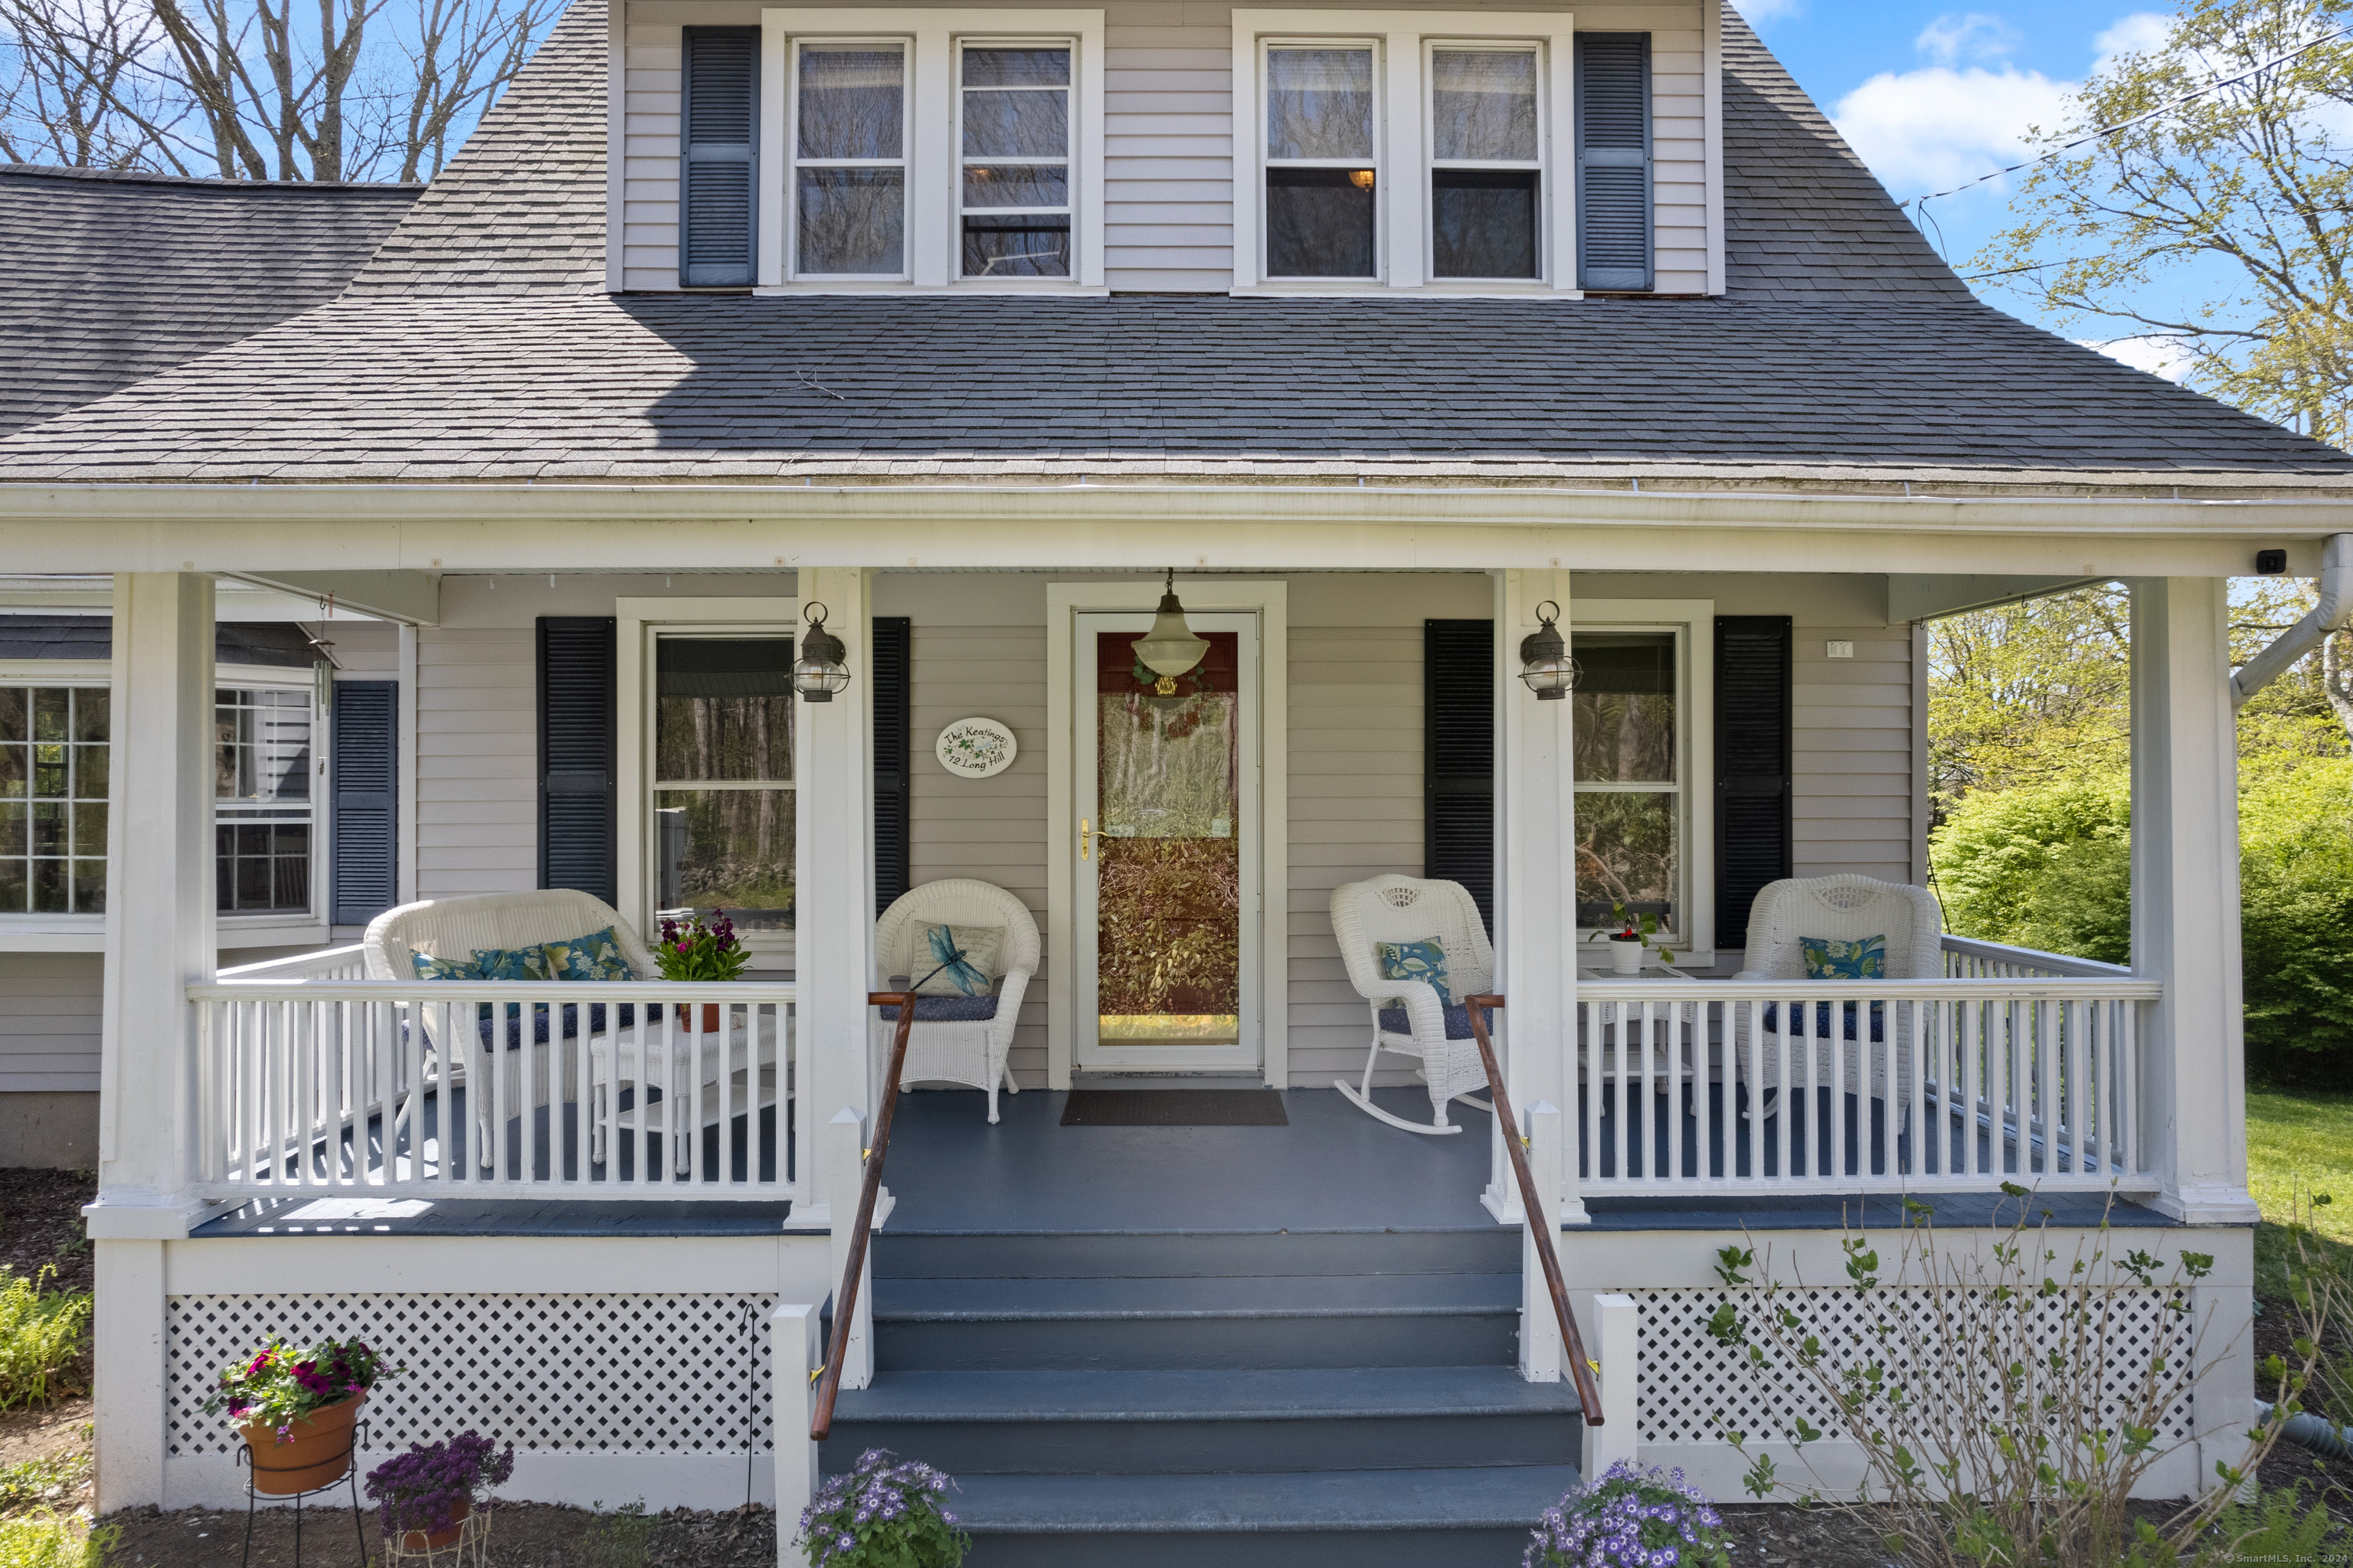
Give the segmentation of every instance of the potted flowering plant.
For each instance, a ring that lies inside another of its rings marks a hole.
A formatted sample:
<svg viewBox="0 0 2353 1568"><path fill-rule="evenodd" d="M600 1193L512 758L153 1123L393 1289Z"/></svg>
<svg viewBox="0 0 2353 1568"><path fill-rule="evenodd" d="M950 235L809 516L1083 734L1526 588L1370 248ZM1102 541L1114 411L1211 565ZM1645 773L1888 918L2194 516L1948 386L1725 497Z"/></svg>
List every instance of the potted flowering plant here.
<svg viewBox="0 0 2353 1568"><path fill-rule="evenodd" d="M444 1442L414 1445L370 1472L364 1484L368 1499L378 1504L384 1535L403 1552L429 1552L456 1542L477 1503L477 1490L506 1482L513 1468L513 1446L494 1452L491 1441L470 1430Z"/></svg>
<svg viewBox="0 0 2353 1568"><path fill-rule="evenodd" d="M1720 1517L1703 1494L1685 1484L1683 1470L1640 1469L1621 1459L1597 1480L1578 1486L1542 1515L1524 1559L1524 1568L1647 1568L1668 1564L1684 1568L1731 1568L1731 1539Z"/></svg>
<svg viewBox="0 0 2353 1568"><path fill-rule="evenodd" d="M268 1495L292 1495L332 1484L350 1470L354 1425L369 1391L401 1370L385 1367L379 1354L361 1340L327 1340L299 1352L274 1337L260 1351L222 1371L216 1391L205 1404L208 1413L226 1413L250 1449L254 1489Z"/></svg>
<svg viewBox="0 0 2353 1568"><path fill-rule="evenodd" d="M1621 901L1613 901L1611 928L1594 931L1588 938L1588 942L1609 938L1614 973L1629 976L1640 974L1645 952L1656 950L1663 966L1672 965L1672 954L1662 945L1651 940L1660 927L1656 915L1633 916Z"/></svg>
<svg viewBox="0 0 2353 1568"><path fill-rule="evenodd" d="M751 959L729 917L720 908L712 908L709 925L699 915L690 914L685 919L663 918L654 957L664 979L676 981L714 981L737 980ZM721 1003L704 1003L701 1011L701 1031L715 1033L721 1027Z"/></svg>
<svg viewBox="0 0 2353 1568"><path fill-rule="evenodd" d="M865 1451L851 1473L828 1477L800 1517L798 1544L812 1568L958 1568L972 1543L943 1500L953 1481L938 1470L919 1462L892 1466L888 1450Z"/></svg>

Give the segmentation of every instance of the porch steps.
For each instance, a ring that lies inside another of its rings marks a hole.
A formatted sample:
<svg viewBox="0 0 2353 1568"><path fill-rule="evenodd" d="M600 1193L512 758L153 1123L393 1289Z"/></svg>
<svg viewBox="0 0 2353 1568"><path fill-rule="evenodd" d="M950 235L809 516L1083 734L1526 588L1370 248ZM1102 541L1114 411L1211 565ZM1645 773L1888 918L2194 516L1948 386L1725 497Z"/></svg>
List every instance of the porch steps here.
<svg viewBox="0 0 2353 1568"><path fill-rule="evenodd" d="M843 1393L821 1460L828 1472L846 1468L869 1446L930 1462L958 1478L957 1511L976 1539L972 1565L1320 1564L1430 1568L1514 1561L1537 1515L1572 1484L1580 1426L1572 1385L1525 1383L1515 1373L1518 1235L1504 1227L1418 1232L877 1234L874 1293L877 1374L869 1389Z"/></svg>

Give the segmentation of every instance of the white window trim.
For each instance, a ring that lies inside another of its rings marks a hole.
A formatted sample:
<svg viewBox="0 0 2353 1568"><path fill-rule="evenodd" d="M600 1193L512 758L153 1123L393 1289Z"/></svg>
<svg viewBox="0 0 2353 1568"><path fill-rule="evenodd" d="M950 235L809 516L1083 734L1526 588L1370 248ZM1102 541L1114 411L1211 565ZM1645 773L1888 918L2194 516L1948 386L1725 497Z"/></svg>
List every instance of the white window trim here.
<svg viewBox="0 0 2353 1568"><path fill-rule="evenodd" d="M1516 13L1236 9L1232 14L1233 97L1235 105L1234 294L1390 297L1402 291L1462 297L1577 299L1573 188L1573 26L1568 13ZM1546 141L1544 152L1543 279L1526 281L1434 281L1429 277L1426 187L1430 164L1426 111L1427 45L1529 42L1538 46ZM1266 42L1359 41L1376 39L1377 97L1384 110L1378 127L1380 281L1271 280L1263 275L1262 236L1266 128L1261 60Z"/></svg>
<svg viewBox="0 0 2353 1568"><path fill-rule="evenodd" d="M329 931L326 906L332 843L329 801L332 780L329 774L313 770L311 910L216 916L217 946L223 949L326 941ZM97 914L55 915L0 914L0 952L103 951L106 916ZM111 686L112 665L110 660L0 660L0 683L92 688ZM216 665L215 687L289 688L305 686L304 673L282 666ZM313 767L329 760L328 717L318 714L313 706L312 729ZM214 853L209 834L217 815L207 821L206 855ZM110 837L113 828L110 794ZM110 747L116 743L110 728Z"/></svg>
<svg viewBox="0 0 2353 1568"><path fill-rule="evenodd" d="M659 846L649 828L653 781L648 769L654 745L655 694L651 679L655 639L663 634L714 635L748 634L797 638L801 600L797 595L762 598L657 599L622 598L616 599L616 708L617 712L616 822L617 895L619 912L650 942ZM796 933L745 932L744 942L757 969L790 969L796 964ZM807 726L797 713L793 728L794 792L808 772ZM796 837L796 889L806 885L802 872L803 848Z"/></svg>
<svg viewBox="0 0 2353 1568"><path fill-rule="evenodd" d="M1569 606L1566 619L1570 638L1584 632L1672 631L1677 635L1677 677L1683 696L1678 703L1678 777L1683 806L1683 847L1677 902L1685 914L1686 928L1671 933L1677 953L1688 952L1690 964L1704 968L1715 963L1714 806L1715 802L1713 639L1715 608L1713 599L1576 599ZM1581 927L1577 933L1581 962L1590 965L1584 940L1596 927Z"/></svg>
<svg viewBox="0 0 2353 1568"><path fill-rule="evenodd" d="M1104 293L1104 12L1098 10L794 7L763 9L760 164L765 184L759 205L757 293L885 293L907 291ZM792 166L789 111L794 43L884 39L908 41L906 99L910 111L905 276L899 280L793 279L790 274L789 180ZM960 41L1069 39L1074 47L1071 99L1073 120L1071 167L1073 265L1069 279L962 279L955 50Z"/></svg>

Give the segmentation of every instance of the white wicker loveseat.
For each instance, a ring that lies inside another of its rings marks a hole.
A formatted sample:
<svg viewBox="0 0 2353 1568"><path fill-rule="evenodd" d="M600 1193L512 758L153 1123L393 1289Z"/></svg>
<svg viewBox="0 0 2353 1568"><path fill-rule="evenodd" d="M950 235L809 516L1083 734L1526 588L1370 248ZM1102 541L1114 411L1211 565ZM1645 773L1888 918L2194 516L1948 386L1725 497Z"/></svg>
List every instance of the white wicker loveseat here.
<svg viewBox="0 0 2353 1568"><path fill-rule="evenodd" d="M659 1084L662 1033L652 1007L640 1011L626 1003L605 1014L609 1022L579 1018L574 1008L553 1019L546 1010L523 1010L479 1027L457 1050L440 1037L442 1009L422 1009L425 1036L456 1080L476 1085L472 1106L477 1162L488 1168L494 1161L493 1095L482 1075L494 1056L503 1066L503 1103L522 1114L523 1052L532 1054L533 1110L551 1104L550 1053L559 1057L563 1101L575 1102L581 1091L573 1051L554 1049L549 1037L570 1038L575 1031L590 1033L591 1160L602 1162L610 1097L639 1065ZM659 969L636 929L611 907L585 891L554 889L417 902L392 908L371 922L363 938L364 958L370 979L414 980L416 955L460 960L478 949L509 949L566 940L611 927L618 949L638 979L659 980ZM691 1071L691 1053L702 1052L706 1075L738 1054L704 1051L675 1029L670 1036L675 1073ZM682 1136L670 1139L676 1169L686 1169L691 1134L681 1128ZM764 1077L774 1071L774 1034L764 1031L759 1066ZM643 1107L658 1122L661 1113Z"/></svg>
<svg viewBox="0 0 2353 1568"><path fill-rule="evenodd" d="M1759 891L1752 906L1739 980L1806 980L1802 938L1855 941L1879 936L1884 942L1885 979L1939 979L1943 973L1941 910L1928 889L1844 874L1822 877L1775 881ZM1761 1063L1751 1093L1778 1096L1783 1032L1789 1035L1789 1088L1800 1088L1809 1083L1803 1037L1810 1035L1814 1054L1810 1081L1819 1089L1833 1083L1831 1050L1834 1040L1844 1044L1843 1081L1850 1092L1864 1093L1864 1045L1874 1046L1868 1085L1872 1097L1885 1097L1889 1055L1898 1064L1897 1096L1909 1099L1911 1022L1905 1008L1877 1010L1866 1022L1858 1004L1815 1003L1814 1018L1783 1017L1780 1004L1757 1012ZM1727 1007L1734 1017L1734 1040L1742 1072L1748 1071L1749 1015L1746 1007ZM1800 995L1792 995L1787 1010L1799 1014Z"/></svg>
<svg viewBox="0 0 2353 1568"><path fill-rule="evenodd" d="M1449 993L1454 999L1490 991L1495 962L1475 901L1461 884L1391 874L1335 887L1330 901L1330 917L1351 985L1368 1004L1373 1035L1361 1087L1336 1079L1334 1086L1355 1105L1384 1122L1421 1134L1452 1134L1462 1130L1448 1122L1448 1102L1459 1098L1478 1109L1492 1110L1490 1103L1472 1097L1472 1091L1486 1087L1486 1074L1470 1029L1468 1011L1458 1001L1442 1005L1435 988L1425 981L1383 978L1377 944L1436 941L1445 956ZM1383 1051L1417 1058L1433 1106L1433 1122L1426 1127L1389 1114L1371 1102L1372 1075Z"/></svg>
<svg viewBox="0 0 2353 1568"><path fill-rule="evenodd" d="M916 1003L901 1084L949 1081L988 1091L988 1122L998 1122L997 1087L1018 1094L1007 1062L1024 994L1040 962L1041 938L1034 918L1020 900L1003 889L976 879L945 879L916 886L894 900L878 922L875 946L878 991L920 982L934 967L923 938L926 926L1000 928L1002 980L992 997L923 996ZM885 1007L874 1022L877 1031L895 1029L896 1009Z"/></svg>

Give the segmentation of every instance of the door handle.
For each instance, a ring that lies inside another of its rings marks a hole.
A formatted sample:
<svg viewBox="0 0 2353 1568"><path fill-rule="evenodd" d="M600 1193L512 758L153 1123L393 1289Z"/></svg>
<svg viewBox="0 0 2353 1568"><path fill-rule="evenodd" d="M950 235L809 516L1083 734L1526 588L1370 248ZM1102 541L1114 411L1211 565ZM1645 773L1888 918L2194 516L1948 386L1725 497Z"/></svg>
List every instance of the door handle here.
<svg viewBox="0 0 2353 1568"><path fill-rule="evenodd" d="M1082 817L1079 832L1079 849L1082 861L1090 860L1091 839L1114 835L1101 830L1091 830L1089 818Z"/></svg>

